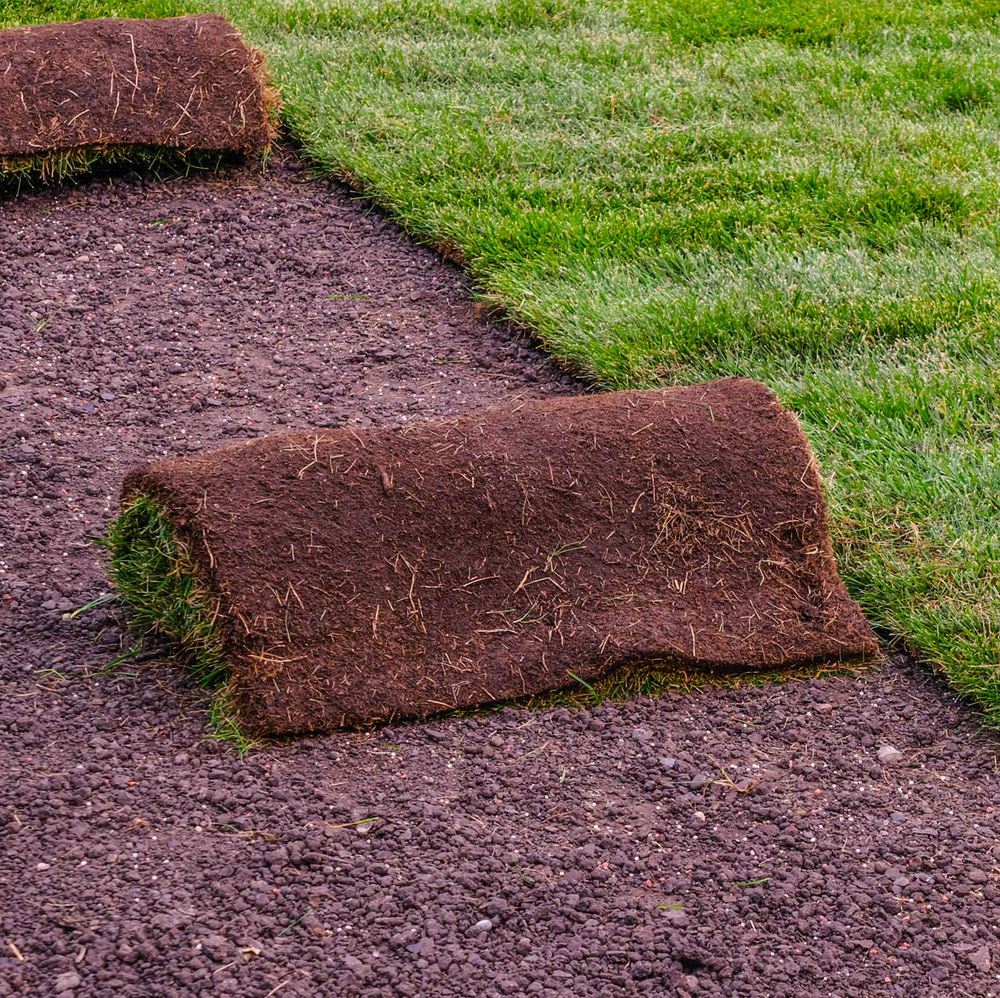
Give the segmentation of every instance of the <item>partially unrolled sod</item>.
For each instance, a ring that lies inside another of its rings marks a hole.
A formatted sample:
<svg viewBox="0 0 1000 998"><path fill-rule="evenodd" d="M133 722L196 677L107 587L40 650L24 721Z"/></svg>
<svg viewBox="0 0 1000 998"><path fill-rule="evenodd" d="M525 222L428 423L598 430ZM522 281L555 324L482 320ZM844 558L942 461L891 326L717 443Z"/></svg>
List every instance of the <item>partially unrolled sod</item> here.
<svg viewBox="0 0 1000 998"><path fill-rule="evenodd" d="M141 621L173 636L227 677L227 691L245 730L258 734L327 730L535 694L597 677L619 666L669 664L708 669L754 669L856 660L878 654L873 633L837 575L819 476L807 439L765 385L741 378L699 385L511 403L458 418L393 429L297 431L136 468L124 482L122 517L112 531L112 569ZM135 580L135 565L159 564L158 577ZM182 607L169 604L183 579Z"/></svg>
<svg viewBox="0 0 1000 998"><path fill-rule="evenodd" d="M244 44L235 29L219 14L198 15L157 20L98 19L62 24L37 25L0 31L0 175L31 169L43 174L66 172L75 162L88 163L95 152L118 157L124 150L165 148L184 151L249 152L265 148L271 142L277 97L265 80L262 54Z"/></svg>

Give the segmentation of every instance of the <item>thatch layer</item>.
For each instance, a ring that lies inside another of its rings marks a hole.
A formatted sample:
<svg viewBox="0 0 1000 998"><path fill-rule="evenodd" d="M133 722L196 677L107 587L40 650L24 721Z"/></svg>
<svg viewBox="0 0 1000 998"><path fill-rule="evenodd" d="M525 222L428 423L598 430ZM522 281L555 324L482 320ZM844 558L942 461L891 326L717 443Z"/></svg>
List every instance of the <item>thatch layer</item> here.
<svg viewBox="0 0 1000 998"><path fill-rule="evenodd" d="M765 668L857 659L878 654L874 635L837 575L819 477L807 442L793 418L764 386L742 378L695 386L525 402L400 430L296 432L137 468L126 479L122 504L153 500L169 519L188 554L231 672L230 689L245 727L255 733L294 732L414 716L555 689L579 677L588 681L624 664L674 663L691 668Z"/></svg>
<svg viewBox="0 0 1000 998"><path fill-rule="evenodd" d="M44 175L46 162L88 161L88 151L134 147L245 153L265 149L273 138L277 96L265 79L262 54L245 45L234 28L218 14L205 14L160 20L97 19L65 24L38 25L0 31L0 172L16 172L31 167Z"/></svg>

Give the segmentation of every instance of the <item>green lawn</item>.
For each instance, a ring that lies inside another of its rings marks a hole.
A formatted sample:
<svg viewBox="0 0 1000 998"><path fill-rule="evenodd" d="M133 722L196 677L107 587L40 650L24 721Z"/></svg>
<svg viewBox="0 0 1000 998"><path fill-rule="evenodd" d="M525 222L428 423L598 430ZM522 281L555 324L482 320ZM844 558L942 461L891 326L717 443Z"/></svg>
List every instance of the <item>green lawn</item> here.
<svg viewBox="0 0 1000 998"><path fill-rule="evenodd" d="M417 236L459 252L486 298L537 334L553 354L585 377L610 389L692 381L738 373L765 380L799 415L825 471L841 573L873 622L934 664L1000 724L1000 381L997 345L1000 268L1000 0L825 0L618 0L432 0L192 3L187 0L0 0L0 23L106 14L157 15L220 8L267 52L285 102L286 122L319 164L368 193Z"/></svg>

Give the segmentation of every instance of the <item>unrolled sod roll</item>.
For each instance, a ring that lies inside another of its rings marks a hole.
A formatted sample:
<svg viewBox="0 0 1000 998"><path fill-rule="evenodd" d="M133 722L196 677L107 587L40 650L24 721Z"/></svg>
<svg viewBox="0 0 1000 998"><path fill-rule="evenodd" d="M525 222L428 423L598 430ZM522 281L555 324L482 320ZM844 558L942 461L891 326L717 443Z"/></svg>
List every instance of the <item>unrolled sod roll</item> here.
<svg viewBox="0 0 1000 998"><path fill-rule="evenodd" d="M702 385L511 403L458 418L431 421L408 428L293 432L136 468L125 480L122 507L161 509L196 575L228 669L232 694L243 726L255 733L298 732L364 724L547 691L572 683L571 673L590 681L622 664L749 669L855 660L878 654L874 634L837 575L816 461L795 420L763 384L730 378Z"/></svg>
<svg viewBox="0 0 1000 998"><path fill-rule="evenodd" d="M264 149L273 137L277 95L265 79L262 54L245 45L232 25L217 14L198 15L158 20L99 19L60 24L37 25L0 31L0 172L87 150L112 150L140 146L185 150L249 152Z"/></svg>

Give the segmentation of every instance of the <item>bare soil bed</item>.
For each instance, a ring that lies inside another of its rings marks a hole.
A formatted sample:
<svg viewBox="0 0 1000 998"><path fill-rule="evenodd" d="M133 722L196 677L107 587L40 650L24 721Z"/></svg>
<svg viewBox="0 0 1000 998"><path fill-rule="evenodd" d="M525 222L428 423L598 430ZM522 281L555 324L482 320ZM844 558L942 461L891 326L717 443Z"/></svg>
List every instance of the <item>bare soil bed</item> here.
<svg viewBox="0 0 1000 998"><path fill-rule="evenodd" d="M939 684L901 657L861 682L840 678L603 706L586 711L506 709L491 715L293 741L237 758L228 746L205 739L204 700L171 665L149 658L108 673L101 667L130 644L113 606L63 618L108 586L94 540L115 510L122 477L132 464L292 427L397 425L430 415L456 414L513 396L542 397L580 390L539 354L481 316L457 271L289 160L264 177L248 169L171 183L118 180L0 201L0 433L0 767L0 995L125 996L435 996L562 995L919 996L998 994L997 745Z"/></svg>

